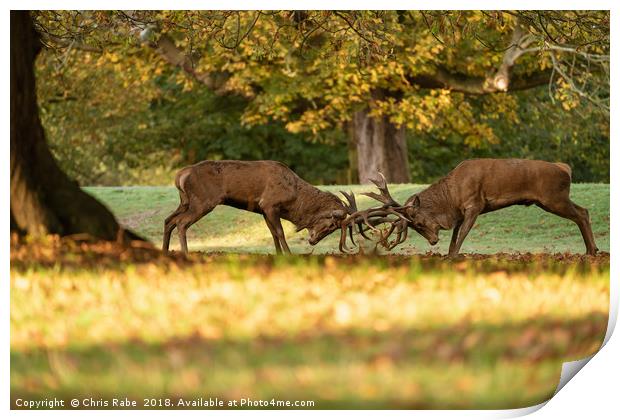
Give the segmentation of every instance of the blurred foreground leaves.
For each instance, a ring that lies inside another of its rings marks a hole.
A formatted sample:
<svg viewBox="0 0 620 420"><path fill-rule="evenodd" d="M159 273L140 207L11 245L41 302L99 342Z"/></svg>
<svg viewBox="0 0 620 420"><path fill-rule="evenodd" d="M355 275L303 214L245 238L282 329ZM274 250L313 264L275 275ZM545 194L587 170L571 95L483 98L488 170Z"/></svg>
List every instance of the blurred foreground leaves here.
<svg viewBox="0 0 620 420"><path fill-rule="evenodd" d="M505 408L532 405L549 398L556 387L562 362L581 358L597 351L606 332L609 301L609 254L594 258L570 255L502 255L498 257L474 256L453 261L430 255L414 257L312 256L275 257L271 256L205 255L164 257L155 249L49 238L45 241L13 242L11 253L11 392L14 397L188 397L316 399L318 408Z"/></svg>

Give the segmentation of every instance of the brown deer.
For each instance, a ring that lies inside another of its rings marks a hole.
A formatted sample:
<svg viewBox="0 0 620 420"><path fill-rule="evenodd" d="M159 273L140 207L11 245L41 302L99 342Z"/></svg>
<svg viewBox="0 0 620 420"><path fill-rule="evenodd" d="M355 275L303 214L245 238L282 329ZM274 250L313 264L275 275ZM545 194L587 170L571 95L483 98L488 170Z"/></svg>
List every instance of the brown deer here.
<svg viewBox="0 0 620 420"><path fill-rule="evenodd" d="M348 214L356 209L346 205L334 194L322 191L304 181L285 165L275 161L245 161L224 160L220 161L204 161L182 169L176 174L175 183L180 195L180 205L165 221L162 250L168 252L172 230L177 227L182 252L188 254L186 232L189 227L214 209L217 205L225 205L263 215L272 236L277 253L290 253L280 219L288 220L296 226L297 230L308 229L310 235L309 244L314 245L340 227L340 223Z"/></svg>
<svg viewBox="0 0 620 420"><path fill-rule="evenodd" d="M546 211L575 222L579 228L586 246L587 254L595 255L598 250L595 244L588 211L570 200L571 170L566 163L553 163L537 160L511 159L475 159L462 162L446 176L419 193L411 196L402 207L390 196L385 179L372 181L379 187L381 194L370 193L366 194L384 203L383 207L357 212L348 217L341 225L344 233L345 226L362 221L375 231L377 224L388 222L393 225L381 237L380 241L388 250L405 240L407 227L414 229L433 245L437 243L439 230L453 229L448 256L457 256L463 242L479 215L514 205L536 205ZM397 240L388 243L387 239L397 227ZM341 248L347 236L341 235ZM395 214L399 217L389 219L385 218Z"/></svg>

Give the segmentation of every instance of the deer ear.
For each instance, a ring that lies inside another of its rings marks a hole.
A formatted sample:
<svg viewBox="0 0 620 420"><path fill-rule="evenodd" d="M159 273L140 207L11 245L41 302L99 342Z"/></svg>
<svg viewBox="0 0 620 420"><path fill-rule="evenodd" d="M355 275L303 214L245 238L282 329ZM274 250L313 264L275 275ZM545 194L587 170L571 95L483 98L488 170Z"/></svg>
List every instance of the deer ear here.
<svg viewBox="0 0 620 420"><path fill-rule="evenodd" d="M411 204L413 208L419 208L420 206L420 200L418 195L414 195L414 196L413 200Z"/></svg>

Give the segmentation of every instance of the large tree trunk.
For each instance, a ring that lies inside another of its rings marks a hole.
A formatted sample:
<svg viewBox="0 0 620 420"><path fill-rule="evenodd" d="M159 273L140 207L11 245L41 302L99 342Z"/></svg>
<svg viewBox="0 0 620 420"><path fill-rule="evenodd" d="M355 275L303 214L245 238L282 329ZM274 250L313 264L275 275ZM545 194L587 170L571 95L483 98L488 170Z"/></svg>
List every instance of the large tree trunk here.
<svg viewBox="0 0 620 420"><path fill-rule="evenodd" d="M357 157L359 182L363 184L369 183L371 179L377 179L377 172L383 173L389 183L406 183L410 181L407 147L404 126L398 128L385 117L374 117L369 114L369 110L365 109L354 114L351 133L357 148Z"/></svg>
<svg viewBox="0 0 620 420"><path fill-rule="evenodd" d="M348 157L347 180L347 184L359 184L359 179L358 154L355 132L355 126L354 121L349 121L346 127L347 133L347 149Z"/></svg>
<svg viewBox="0 0 620 420"><path fill-rule="evenodd" d="M138 238L133 234L121 230L113 215L98 201L86 193L60 169L51 154L46 142L44 132L39 118L35 86L34 61L41 47L37 33L28 11L11 11L10 20L11 39L10 52L11 85L10 144L10 198L11 230L36 235L55 233L63 235L78 233L87 233L99 238L109 240L117 239L120 233L123 237Z"/></svg>

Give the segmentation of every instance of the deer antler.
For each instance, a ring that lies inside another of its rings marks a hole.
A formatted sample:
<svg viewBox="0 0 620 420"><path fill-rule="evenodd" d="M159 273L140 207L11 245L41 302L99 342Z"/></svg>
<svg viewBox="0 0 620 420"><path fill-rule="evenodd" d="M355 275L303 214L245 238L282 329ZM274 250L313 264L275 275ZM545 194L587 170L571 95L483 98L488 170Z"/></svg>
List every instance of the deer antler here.
<svg viewBox="0 0 620 420"><path fill-rule="evenodd" d="M345 207L346 207L349 214L351 214L357 211L358 211L356 200L353 192L347 193L344 191L340 191L343 196L344 196L348 203L348 207L345 203Z"/></svg>
<svg viewBox="0 0 620 420"><path fill-rule="evenodd" d="M385 176L381 172L377 172L381 179L370 179L377 187L381 194L377 194L372 192L362 193L362 194L372 198L383 203L385 205L382 207L402 207L399 203L394 200L390 194Z"/></svg>
<svg viewBox="0 0 620 420"><path fill-rule="evenodd" d="M348 214L350 215L357 212L357 205L354 194L352 191L348 195L345 191L340 191L347 201L348 205L344 204ZM356 246L353 236L353 227L350 223L348 226L349 236L354 246ZM343 252L341 244L341 252ZM346 234L345 236L345 243L346 241ZM360 230L361 233L361 227Z"/></svg>
<svg viewBox="0 0 620 420"><path fill-rule="evenodd" d="M354 193L351 191L347 193L343 191L340 191L347 201L349 206L345 205L347 209L349 215L353 215L357 213L358 209ZM360 234L366 239L370 239L364 232L361 222L356 223ZM349 225L349 233L352 243L356 246L353 236L353 230L352 225Z"/></svg>
<svg viewBox="0 0 620 420"><path fill-rule="evenodd" d="M357 224L359 231L365 238L370 239L363 233L367 230L372 230L380 235L379 243L386 249L390 250L406 240L409 220L402 212L408 207L400 205L391 195L388 188L386 179L383 174L379 172L380 178L370 180L376 185L379 190L380 194L370 192L362 194L370 197L384 204L379 207L375 207L360 211L357 207L353 193L349 194L342 192L349 203L349 215L341 224L341 235L339 247L341 252L348 252L352 251L346 245L346 230L348 228L353 244L356 245L352 237L352 228L353 224ZM386 223L390 224L389 228L382 231L376 227ZM388 242L388 238L396 230L397 237L394 241ZM367 226L364 228L362 223Z"/></svg>
<svg viewBox="0 0 620 420"><path fill-rule="evenodd" d="M396 220L391 222L391 226L385 235L383 233L379 242L385 249L390 250L406 240L408 233L408 221L404 220ZM397 235L396 239L388 243L387 240L392 233L397 228Z"/></svg>

